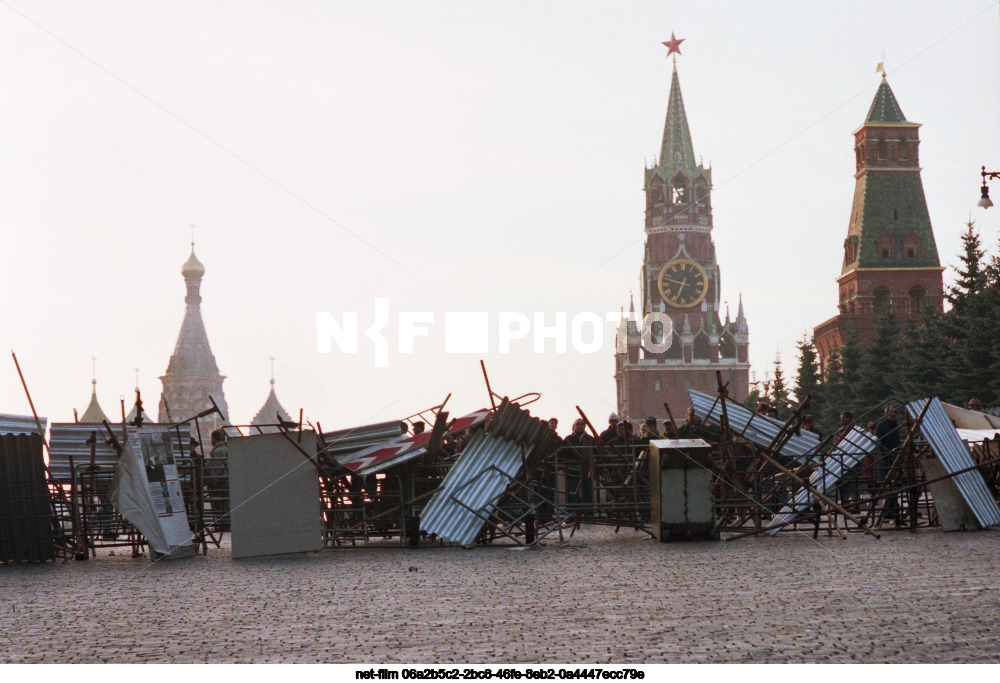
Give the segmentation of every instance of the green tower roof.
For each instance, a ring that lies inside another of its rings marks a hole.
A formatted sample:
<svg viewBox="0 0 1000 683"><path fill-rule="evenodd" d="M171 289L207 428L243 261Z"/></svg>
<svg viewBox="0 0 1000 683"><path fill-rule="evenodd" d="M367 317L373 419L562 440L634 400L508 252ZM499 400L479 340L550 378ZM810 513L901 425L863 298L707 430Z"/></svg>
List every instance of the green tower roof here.
<svg viewBox="0 0 1000 683"><path fill-rule="evenodd" d="M674 65L667 113L660 155L659 166L669 169L692 169L696 168L694 153L676 68Z"/></svg>
<svg viewBox="0 0 1000 683"><path fill-rule="evenodd" d="M865 124L899 124L912 123L907 121L884 75L867 116Z"/></svg>

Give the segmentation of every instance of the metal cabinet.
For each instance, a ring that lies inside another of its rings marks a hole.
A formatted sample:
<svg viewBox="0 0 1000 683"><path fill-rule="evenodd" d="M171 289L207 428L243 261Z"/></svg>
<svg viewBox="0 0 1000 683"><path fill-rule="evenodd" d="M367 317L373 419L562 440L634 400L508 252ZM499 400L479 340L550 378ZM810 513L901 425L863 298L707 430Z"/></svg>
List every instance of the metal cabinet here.
<svg viewBox="0 0 1000 683"><path fill-rule="evenodd" d="M700 439L681 439L677 440L653 440L650 444L651 528L655 538L663 542L681 539L718 539L712 491L714 471L711 445Z"/></svg>

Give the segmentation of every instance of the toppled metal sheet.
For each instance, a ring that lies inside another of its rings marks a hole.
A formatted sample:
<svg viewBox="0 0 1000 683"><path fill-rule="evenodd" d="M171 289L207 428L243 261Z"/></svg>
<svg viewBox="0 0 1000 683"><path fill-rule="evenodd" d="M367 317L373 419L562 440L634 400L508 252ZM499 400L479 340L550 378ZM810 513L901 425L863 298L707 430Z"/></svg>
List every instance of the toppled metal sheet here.
<svg viewBox="0 0 1000 683"><path fill-rule="evenodd" d="M398 437L388 442L383 442L360 451L334 457L339 464L353 473L362 476L377 473L426 453L431 431L426 432L406 438ZM489 409L484 409L456 419L446 434L452 434L475 426L482 423L493 414Z"/></svg>
<svg viewBox="0 0 1000 683"><path fill-rule="evenodd" d="M942 405L946 413L958 429L969 429L973 430L986 429L1000 429L1000 419L996 416L968 409L942 402Z"/></svg>
<svg viewBox="0 0 1000 683"><path fill-rule="evenodd" d="M39 431L34 417L8 414L0 414L0 435L5 434L26 434L39 433ZM38 419L41 423L43 436L47 425L47 418L42 417Z"/></svg>
<svg viewBox="0 0 1000 683"><path fill-rule="evenodd" d="M929 400L930 404L920 425L920 432L930 444L935 454L949 474L971 467L976 464L972 458L968 446L960 439L957 431L939 399L935 397L912 402L906 405L907 413L915 419L920 413L925 403ZM1000 524L1000 510L987 487L980 471L973 470L954 476L953 480L958 490L982 527Z"/></svg>
<svg viewBox="0 0 1000 683"><path fill-rule="evenodd" d="M758 446L768 448L783 426L783 422L751 411L731 400L726 399L726 412L730 429ZM688 393L698 419L707 419L717 424L721 424L722 414L722 405L716 396L689 389ZM802 431L797 435L792 435L780 452L782 456L799 457L815 452L820 444L820 439L814 434Z"/></svg>
<svg viewBox="0 0 1000 683"><path fill-rule="evenodd" d="M325 446L324 450L333 460L338 460L339 456L345 456L377 445L395 442L403 438L404 434L401 421L396 420L322 433L321 440Z"/></svg>
<svg viewBox="0 0 1000 683"><path fill-rule="evenodd" d="M958 428L957 433L961 439L969 443L982 443L985 439L993 440L997 439L1000 434L1000 428L984 429L966 429Z"/></svg>
<svg viewBox="0 0 1000 683"><path fill-rule="evenodd" d="M493 507L526 465L553 443L556 438L545 422L535 418L515 404L504 403L500 407L487 432L476 435L469 443L443 481L439 492L433 496L421 514L420 529L444 539L463 545L471 544L482 530Z"/></svg>
<svg viewBox="0 0 1000 683"><path fill-rule="evenodd" d="M841 479L852 469L858 465L865 456L873 452L877 446L877 441L869 434L855 426L847 434L843 435L810 476L809 483L815 489L828 496L832 495ZM777 516L771 521L770 525L780 525L788 523L798 516L809 511L816 499L812 492L803 487L796 494L790 504L782 508ZM766 532L774 536L781 529L775 528Z"/></svg>

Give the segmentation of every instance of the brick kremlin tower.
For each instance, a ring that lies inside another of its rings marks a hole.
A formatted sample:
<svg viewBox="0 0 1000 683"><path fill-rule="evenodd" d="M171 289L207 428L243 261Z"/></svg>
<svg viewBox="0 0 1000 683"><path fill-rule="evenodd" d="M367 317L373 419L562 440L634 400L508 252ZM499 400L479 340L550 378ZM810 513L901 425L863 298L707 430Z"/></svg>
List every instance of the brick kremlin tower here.
<svg viewBox="0 0 1000 683"><path fill-rule="evenodd" d="M848 327L854 327L864 345L874 340L877 318L889 306L902 328L910 316L919 316L927 304L939 312L943 311L942 273L921 180L918 154L920 125L906 120L883 73L883 77L865 121L855 132L856 182L841 275L837 279L839 290L839 314L816 327L814 333L815 343L823 370L830 353L841 346Z"/></svg>
<svg viewBox="0 0 1000 683"><path fill-rule="evenodd" d="M622 416L635 420L650 416L664 417L663 403L667 401L676 420L681 420L689 403L688 388L714 394L717 388L716 371L721 371L732 398L742 400L749 390L748 327L741 300L735 320L720 320L721 282L712 235L711 170L696 162L679 83L675 56L666 120L658 163L645 170L645 247L641 275L641 309L637 312L632 301L629 319L624 319L619 327L616 360L617 407ZM680 54L680 41L672 36L667 45L669 55ZM648 333L643 335L642 319L650 320Z"/></svg>
<svg viewBox="0 0 1000 683"><path fill-rule="evenodd" d="M173 354L170 358L166 374L160 378L163 384L163 390L159 404L158 423L170 423L185 420L211 407L210 395L228 419L228 409L222 387L225 378L220 373L209 343L200 311L200 288L205 269L195 255L193 241L191 255L180 270L186 284L186 312ZM214 415L207 419L200 420L202 442L207 449L209 431L222 425L224 421Z"/></svg>

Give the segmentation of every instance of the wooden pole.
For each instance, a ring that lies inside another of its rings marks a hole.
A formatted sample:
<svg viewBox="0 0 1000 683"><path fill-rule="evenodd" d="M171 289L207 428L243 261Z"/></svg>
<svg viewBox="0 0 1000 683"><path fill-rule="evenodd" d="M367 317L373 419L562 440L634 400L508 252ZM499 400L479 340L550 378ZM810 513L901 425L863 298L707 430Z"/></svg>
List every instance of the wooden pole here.
<svg viewBox="0 0 1000 683"><path fill-rule="evenodd" d="M49 452L49 446L45 434L28 389L25 380L15 353L11 350L12 356L30 407L40 436L47 452Z"/></svg>
<svg viewBox="0 0 1000 683"><path fill-rule="evenodd" d="M494 394L492 391L484 363L481 359L480 363L490 400L492 409L495 413L496 409L496 406L494 398Z"/></svg>

